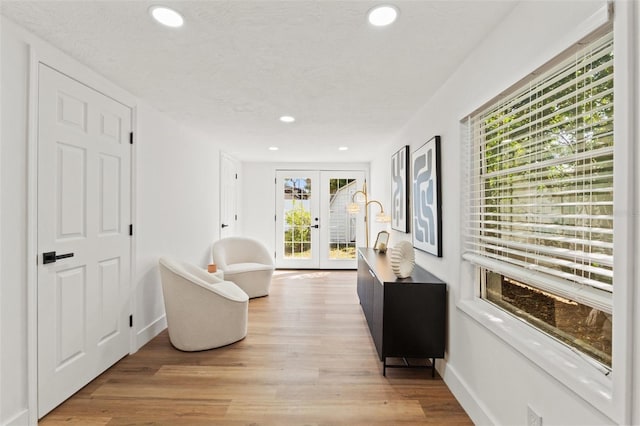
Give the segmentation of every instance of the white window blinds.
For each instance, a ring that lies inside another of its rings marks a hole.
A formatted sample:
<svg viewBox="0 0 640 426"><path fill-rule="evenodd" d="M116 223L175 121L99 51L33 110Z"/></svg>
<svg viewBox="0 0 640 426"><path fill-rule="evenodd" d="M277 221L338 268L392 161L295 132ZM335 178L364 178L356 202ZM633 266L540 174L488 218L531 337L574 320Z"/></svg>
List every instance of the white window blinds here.
<svg viewBox="0 0 640 426"><path fill-rule="evenodd" d="M532 80L518 90L474 114L464 124L467 153L463 257L483 267L610 313L613 278L613 36L608 34Z"/></svg>

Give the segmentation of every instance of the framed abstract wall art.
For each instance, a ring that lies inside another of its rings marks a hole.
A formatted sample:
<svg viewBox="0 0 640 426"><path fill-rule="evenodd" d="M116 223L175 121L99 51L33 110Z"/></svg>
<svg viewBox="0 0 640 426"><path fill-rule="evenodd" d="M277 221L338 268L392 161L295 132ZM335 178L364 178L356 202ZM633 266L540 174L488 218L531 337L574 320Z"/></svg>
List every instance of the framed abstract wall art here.
<svg viewBox="0 0 640 426"><path fill-rule="evenodd" d="M406 233L409 232L409 225L410 219L408 219L409 211L409 146L407 145L393 154L391 162L391 184L392 188L391 201L391 225L392 229Z"/></svg>
<svg viewBox="0 0 640 426"><path fill-rule="evenodd" d="M411 177L413 196L413 204L412 213L413 217L412 232L413 246L418 249L442 258L441 192L440 177L440 136L435 136L411 154Z"/></svg>

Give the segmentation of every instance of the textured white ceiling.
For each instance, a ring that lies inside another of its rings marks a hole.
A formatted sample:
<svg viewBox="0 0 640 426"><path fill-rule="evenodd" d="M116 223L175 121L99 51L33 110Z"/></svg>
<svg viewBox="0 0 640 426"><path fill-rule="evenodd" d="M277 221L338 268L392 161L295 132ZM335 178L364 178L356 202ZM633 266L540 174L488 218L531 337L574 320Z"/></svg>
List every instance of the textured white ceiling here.
<svg viewBox="0 0 640 426"><path fill-rule="evenodd" d="M389 28L375 28L366 23L366 12L378 2L364 1L142 1L10 1L2 0L1 13L185 125L210 135L212 141L220 142L226 151L245 161L369 161L377 150L390 140L446 79L464 58L515 5L515 1L429 1L392 1L400 10L399 20ZM181 12L187 23L182 29L163 28L149 17L148 8L153 4L167 5ZM283 114L295 115L297 122L286 125L277 120ZM277 152L268 151L267 146L281 147ZM349 146L349 151L338 152L337 147Z"/></svg>

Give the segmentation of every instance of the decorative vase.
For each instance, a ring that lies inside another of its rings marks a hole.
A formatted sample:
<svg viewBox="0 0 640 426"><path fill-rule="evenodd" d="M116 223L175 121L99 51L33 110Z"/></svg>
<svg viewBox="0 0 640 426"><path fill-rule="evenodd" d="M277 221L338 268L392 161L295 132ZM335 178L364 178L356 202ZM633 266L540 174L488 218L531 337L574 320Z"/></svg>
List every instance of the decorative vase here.
<svg viewBox="0 0 640 426"><path fill-rule="evenodd" d="M405 278L410 276L414 268L415 262L415 256L414 249L411 242L403 241L395 245L391 251L390 263L392 270L397 277L401 278Z"/></svg>

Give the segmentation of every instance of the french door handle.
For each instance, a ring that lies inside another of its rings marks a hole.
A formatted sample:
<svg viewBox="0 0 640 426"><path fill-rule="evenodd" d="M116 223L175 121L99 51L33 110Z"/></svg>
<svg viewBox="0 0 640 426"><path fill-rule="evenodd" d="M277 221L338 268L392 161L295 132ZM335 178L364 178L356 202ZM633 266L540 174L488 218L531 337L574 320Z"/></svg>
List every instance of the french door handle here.
<svg viewBox="0 0 640 426"><path fill-rule="evenodd" d="M60 259L69 258L74 256L74 253L69 253L58 255L57 256L55 251L50 251L52 252L44 252L43 255L43 259L42 263L45 264L53 263Z"/></svg>
<svg viewBox="0 0 640 426"><path fill-rule="evenodd" d="M318 229L319 227L319 225L317 224L315 225L311 225L310 228L314 228Z"/></svg>
<svg viewBox="0 0 640 426"><path fill-rule="evenodd" d="M221 224L221 228L225 228L230 226L231 225L225 224Z"/></svg>

